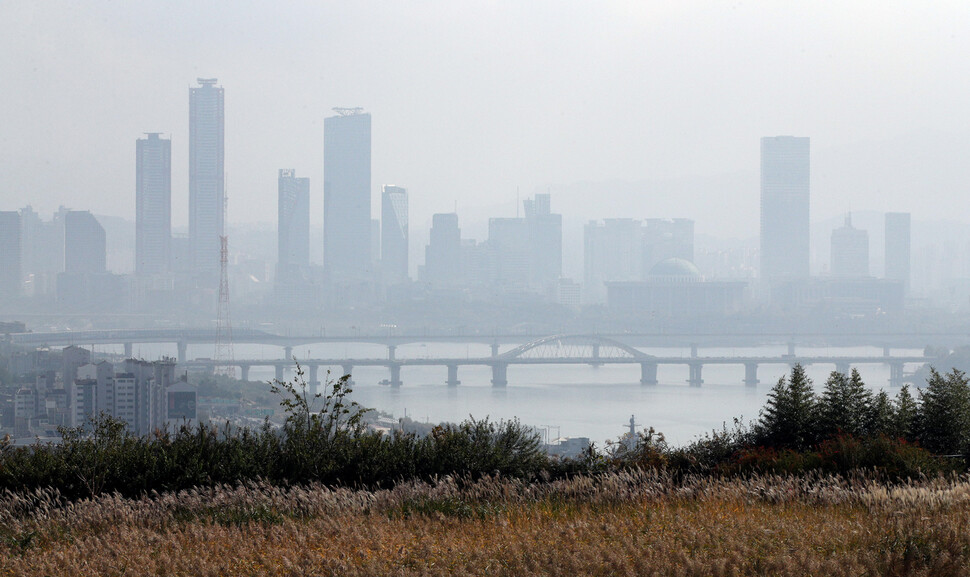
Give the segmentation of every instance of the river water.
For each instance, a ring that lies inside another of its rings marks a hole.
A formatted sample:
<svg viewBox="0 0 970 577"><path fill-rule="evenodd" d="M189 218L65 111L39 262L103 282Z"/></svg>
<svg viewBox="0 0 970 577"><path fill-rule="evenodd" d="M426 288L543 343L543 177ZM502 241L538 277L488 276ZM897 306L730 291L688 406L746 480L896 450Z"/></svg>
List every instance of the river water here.
<svg viewBox="0 0 970 577"><path fill-rule="evenodd" d="M353 399L364 406L389 413L395 418L406 416L422 422L458 422L467 418L520 419L523 423L538 427L548 438L586 436L599 445L626 432L631 415L639 427L653 427L675 445L682 445L738 417L747 422L757 419L771 385L790 370L788 364L760 365L758 375L761 382L756 388L743 385L744 365L705 365L703 387L689 387L687 365L662 365L658 367L658 385L640 385L640 366L632 364L593 367L585 365L509 365L507 387L492 387L489 366L464 366L459 369L460 386L446 386L446 367L403 367L401 371L402 387L396 388L377 384L390 376L384 367L354 367ZM477 358L491 355L488 345L435 343L398 346L396 358ZM293 348L293 355L300 358L386 358L387 349L379 345L353 344L317 344ZM785 345L773 346L699 349L698 356L777 356L788 353ZM882 356L881 347L840 347L820 348L798 347L797 354L807 356ZM873 392L885 387L892 396L897 392L888 388L889 367L882 364L867 364L856 367ZM233 352L236 359L268 359L284 357L283 348L269 345L236 345ZM135 345L134 356L150 359L176 355L175 345ZM819 364L805 369L819 391L834 366ZM658 356L690 356L690 348L641 348L644 352ZM213 357L213 345L189 345L188 358ZM252 368L249 379L269 381L274 378L273 368ZM893 349L893 355L921 355L921 350ZM97 347L97 351L122 353L121 347ZM916 369L918 365L906 365L907 374ZM340 367L333 367L333 377L339 376Z"/></svg>

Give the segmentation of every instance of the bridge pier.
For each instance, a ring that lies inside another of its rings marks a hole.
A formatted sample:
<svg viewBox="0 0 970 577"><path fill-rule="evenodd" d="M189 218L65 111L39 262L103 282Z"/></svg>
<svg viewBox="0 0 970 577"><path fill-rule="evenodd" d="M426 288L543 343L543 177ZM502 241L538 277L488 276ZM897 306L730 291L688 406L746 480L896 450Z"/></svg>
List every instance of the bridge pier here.
<svg viewBox="0 0 970 577"><path fill-rule="evenodd" d="M844 362L837 362L835 365L835 371L841 374L848 376L851 370L851 366L850 363Z"/></svg>
<svg viewBox="0 0 970 577"><path fill-rule="evenodd" d="M392 387L399 387L403 385L400 375L401 365L397 363L389 364L390 374L390 383Z"/></svg>
<svg viewBox="0 0 970 577"><path fill-rule="evenodd" d="M313 364L308 366L309 374L309 387L311 395L315 395L318 393L320 384L318 376L319 369L319 365Z"/></svg>
<svg viewBox="0 0 970 577"><path fill-rule="evenodd" d="M491 355L493 358L498 356L499 352L499 345L496 341L491 344Z"/></svg>
<svg viewBox="0 0 970 577"><path fill-rule="evenodd" d="M250 380L249 379L249 375L250 367L249 365L240 365L241 379L241 380L246 381Z"/></svg>
<svg viewBox="0 0 970 577"><path fill-rule="evenodd" d="M451 364L453 365L447 365L448 376L447 379L447 386L457 386L462 382L458 378L458 365Z"/></svg>
<svg viewBox="0 0 970 577"><path fill-rule="evenodd" d="M283 382L284 377L284 366L281 364L277 364L274 366L275 370L275 380Z"/></svg>
<svg viewBox="0 0 970 577"><path fill-rule="evenodd" d="M492 372L493 376L491 382L494 387L503 387L508 384L507 377L507 371L508 363L500 362L492 363Z"/></svg>
<svg viewBox="0 0 970 577"><path fill-rule="evenodd" d="M758 363L745 363L745 375L744 384L750 387L755 387L760 382L757 375L758 369Z"/></svg>
<svg viewBox="0 0 970 577"><path fill-rule="evenodd" d="M127 343L124 343L124 350L125 358L132 358L133 356L133 343L129 342L125 342Z"/></svg>
<svg viewBox="0 0 970 577"><path fill-rule="evenodd" d="M641 385L658 385L657 374L657 363L641 363L641 377L640 381Z"/></svg>
<svg viewBox="0 0 970 577"><path fill-rule="evenodd" d="M396 351L397 345L389 344L388 346L387 344L388 352L388 360L392 360L391 361L395 360Z"/></svg>
<svg viewBox="0 0 970 577"><path fill-rule="evenodd" d="M600 347L599 343L594 343L592 346L592 357L594 361L589 366L596 367L602 366L603 362L598 362L600 358Z"/></svg>
<svg viewBox="0 0 970 577"><path fill-rule="evenodd" d="M891 347L887 345L883 347L883 356L886 357L890 357L891 355Z"/></svg>
<svg viewBox="0 0 970 577"><path fill-rule="evenodd" d="M293 359L293 347L291 346L285 346L284 349L284 359L289 360Z"/></svg>
<svg viewBox="0 0 970 577"><path fill-rule="evenodd" d="M704 383L702 376L703 363L694 362L689 364L689 377L688 382L691 387L699 387Z"/></svg>
<svg viewBox="0 0 970 577"><path fill-rule="evenodd" d="M690 348L691 346L691 352L690 356L695 359L698 355L698 345L695 343L691 343Z"/></svg>
<svg viewBox="0 0 970 577"><path fill-rule="evenodd" d="M178 362L182 363L186 362L187 358L187 342L183 341L177 341L177 354Z"/></svg>
<svg viewBox="0 0 970 577"><path fill-rule="evenodd" d="M889 383L890 387L902 387L903 385L904 364L901 362L893 362L889 363L890 369L890 374Z"/></svg>
<svg viewBox="0 0 970 577"><path fill-rule="evenodd" d="M349 377L346 382L349 386L354 384L352 377L353 365L349 364L343 364L342 369L343 375L347 376Z"/></svg>

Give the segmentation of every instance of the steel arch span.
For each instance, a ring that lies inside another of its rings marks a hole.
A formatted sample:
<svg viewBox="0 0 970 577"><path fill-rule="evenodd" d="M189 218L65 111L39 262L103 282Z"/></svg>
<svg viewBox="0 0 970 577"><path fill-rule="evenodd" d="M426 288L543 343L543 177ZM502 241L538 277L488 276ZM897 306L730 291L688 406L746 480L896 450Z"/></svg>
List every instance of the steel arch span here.
<svg viewBox="0 0 970 577"><path fill-rule="evenodd" d="M654 357L635 348L610 338L594 335L552 335L535 340L517 347L498 355L498 358L509 360L524 358L559 359L593 358L608 359L629 359L648 360Z"/></svg>

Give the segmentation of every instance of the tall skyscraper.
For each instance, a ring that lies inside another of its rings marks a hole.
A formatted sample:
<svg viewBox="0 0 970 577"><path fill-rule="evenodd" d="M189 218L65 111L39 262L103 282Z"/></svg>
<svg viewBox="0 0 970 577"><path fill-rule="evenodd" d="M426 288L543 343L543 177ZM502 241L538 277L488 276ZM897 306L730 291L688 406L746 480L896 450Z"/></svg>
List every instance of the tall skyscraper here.
<svg viewBox="0 0 970 577"><path fill-rule="evenodd" d="M548 292L551 296L558 288L559 280L562 275L562 214L551 213L551 199L549 194L536 194L534 198L525 200L524 205L525 218L528 229L530 250L530 264L529 279L533 287Z"/></svg>
<svg viewBox="0 0 970 577"><path fill-rule="evenodd" d="M602 304L606 302L607 292L604 282L613 281L641 281L643 241L643 228L641 222L633 219L607 219L602 223L591 221L584 228L584 283L582 294L585 302L591 304Z"/></svg>
<svg viewBox="0 0 970 577"><path fill-rule="evenodd" d="M64 223L68 210L62 206L54 214L51 220L45 222L29 205L21 209L22 243L22 268L27 296L32 296L52 294L56 292L56 278L59 273L64 272L65 254Z"/></svg>
<svg viewBox="0 0 970 577"><path fill-rule="evenodd" d="M309 178L297 178L293 169L280 169L278 179L278 271L285 273L286 269L293 267L309 267Z"/></svg>
<svg viewBox="0 0 970 577"><path fill-rule="evenodd" d="M489 218L488 245L492 275L490 281L494 288L503 291L520 291L529 288L533 261L533 253L529 235L529 226L525 218Z"/></svg>
<svg viewBox="0 0 970 577"><path fill-rule="evenodd" d="M123 304L125 295L121 277L108 273L106 269L106 239L105 230L95 217L88 211L67 211L64 217L64 272L58 274L56 284L56 298L58 306L64 311L81 312L96 312L117 311Z"/></svg>
<svg viewBox="0 0 970 577"><path fill-rule="evenodd" d="M338 115L324 119L324 270L330 282L336 284L359 282L371 278L372 249L371 244L371 116L358 108L349 109L337 108Z"/></svg>
<svg viewBox="0 0 970 577"><path fill-rule="evenodd" d="M106 272L106 237L104 228L89 211L68 211L65 216L64 230L65 246L65 265L64 269L66 273L97 274Z"/></svg>
<svg viewBox="0 0 970 577"><path fill-rule="evenodd" d="M9 299L20 295L22 283L22 253L21 240L22 230L20 213L15 211L0 211L0 297Z"/></svg>
<svg viewBox="0 0 970 577"><path fill-rule="evenodd" d="M761 218L760 237L761 259L761 277L769 282L788 279L805 278L809 277L810 243L809 214L810 186L810 141L808 137L779 136L761 138Z"/></svg>
<svg viewBox="0 0 970 577"><path fill-rule="evenodd" d="M136 266L136 273L146 275L168 273L171 267L171 140L159 138L160 133L147 133L147 138L136 140L136 240L135 244Z"/></svg>
<svg viewBox="0 0 970 577"><path fill-rule="evenodd" d="M423 281L438 287L450 287L459 285L462 280L461 256L462 250L461 232L459 226L459 221L457 213L441 213L433 215L429 243L426 247L425 262L422 278Z"/></svg>
<svg viewBox="0 0 970 577"><path fill-rule="evenodd" d="M831 274L836 277L847 278L869 276L869 244L868 233L864 230L854 228L851 223L851 215L846 215L844 226L833 230L831 237Z"/></svg>
<svg viewBox="0 0 970 577"><path fill-rule="evenodd" d="M907 213L886 213L885 218L885 278L903 281L904 289L908 294L910 284L911 256L911 215Z"/></svg>
<svg viewBox="0 0 970 577"><path fill-rule="evenodd" d="M395 284L405 282L408 278L409 221L408 212L408 198L406 189L391 185L383 185L382 190L381 249L381 268L385 284Z"/></svg>
<svg viewBox="0 0 970 577"><path fill-rule="evenodd" d="M194 270L204 274L213 284L218 282L220 267L221 236L224 235L225 196L224 141L224 88L216 86L217 79L198 78L199 87L190 88L189 133L189 232Z"/></svg>

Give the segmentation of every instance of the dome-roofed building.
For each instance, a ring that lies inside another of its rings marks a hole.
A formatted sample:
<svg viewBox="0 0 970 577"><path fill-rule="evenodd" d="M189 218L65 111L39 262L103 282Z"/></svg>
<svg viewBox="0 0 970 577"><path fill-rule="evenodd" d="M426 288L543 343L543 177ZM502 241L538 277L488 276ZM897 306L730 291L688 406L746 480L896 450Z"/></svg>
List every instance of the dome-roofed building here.
<svg viewBox="0 0 970 577"><path fill-rule="evenodd" d="M691 262L685 259L679 258L668 258L654 265L649 271L647 275L649 279L694 280L704 280L698 268Z"/></svg>
<svg viewBox="0 0 970 577"><path fill-rule="evenodd" d="M669 258L655 264L649 271L646 280L635 282L606 282L608 307L617 312L647 313L654 318L702 316L721 316L735 313L741 310L746 282L707 281L693 262L680 258Z"/></svg>

